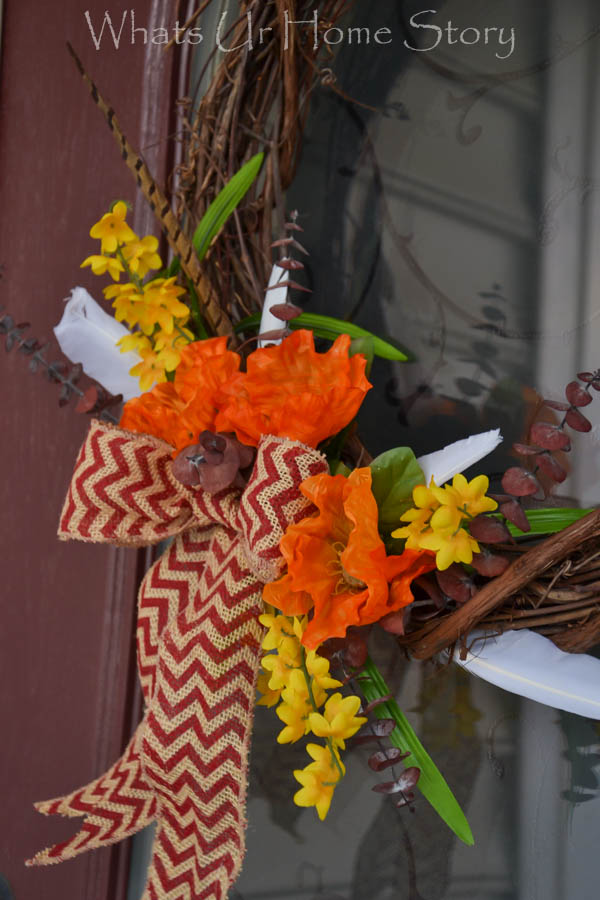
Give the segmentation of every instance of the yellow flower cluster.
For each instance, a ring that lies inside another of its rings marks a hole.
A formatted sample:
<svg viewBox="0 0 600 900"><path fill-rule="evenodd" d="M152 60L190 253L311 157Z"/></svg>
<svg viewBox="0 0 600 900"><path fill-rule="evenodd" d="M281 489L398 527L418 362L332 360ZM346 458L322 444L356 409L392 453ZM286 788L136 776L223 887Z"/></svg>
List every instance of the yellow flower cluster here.
<svg viewBox="0 0 600 900"><path fill-rule="evenodd" d="M294 776L302 787L294 796L294 802L301 807L315 806L321 821L326 817L335 788L346 771L340 757L340 749L345 749L345 740L354 735L367 720L357 715L361 704L357 696L343 696L338 692L328 696L327 691L341 686L340 682L330 676L329 661L314 650L306 651L301 641L308 620L267 613L260 617L260 621L268 629L262 645L266 653L262 660L263 672L259 675L258 688L262 695L258 705L277 706L276 713L285 726L277 737L279 743L294 742L310 733L325 740L323 744L309 743L306 748L312 761L303 769L294 771Z"/></svg>
<svg viewBox="0 0 600 900"><path fill-rule="evenodd" d="M472 563L473 553L479 552L479 545L464 527L474 517L497 508L497 502L486 496L490 480L481 474L468 482L461 473L454 477L452 485L436 486L432 477L430 486L420 485L413 489L413 501L415 506L399 517L410 524L391 533L394 538L406 538L406 549L423 549L436 552L436 565L439 570L446 570L453 562Z"/></svg>
<svg viewBox="0 0 600 900"><path fill-rule="evenodd" d="M177 285L174 278L155 278L143 283L144 277L150 272L158 270L162 267L157 238L149 235L140 239L126 222L127 205L120 200L90 229L90 236L101 241L101 254L89 256L81 265L90 267L95 275L109 274L115 283L104 289L104 296L112 302L117 320L126 323L133 331L118 343L122 352L135 351L142 360L129 373L140 379L140 388L146 392L154 383L167 381L167 372L173 372L179 363L181 347L194 339L193 333L184 327L189 319L189 308L179 299L186 290ZM123 272L129 281L118 283Z"/></svg>

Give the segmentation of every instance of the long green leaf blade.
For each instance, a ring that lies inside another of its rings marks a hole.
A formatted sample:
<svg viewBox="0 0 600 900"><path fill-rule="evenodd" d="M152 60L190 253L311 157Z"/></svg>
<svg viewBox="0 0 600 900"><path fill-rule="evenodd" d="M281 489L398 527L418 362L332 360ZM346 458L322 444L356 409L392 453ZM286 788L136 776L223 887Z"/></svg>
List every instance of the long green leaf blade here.
<svg viewBox="0 0 600 900"><path fill-rule="evenodd" d="M555 533L562 530L590 513L592 509L566 508L544 508L533 510L524 510L532 529L528 532L523 532L511 523L506 523L513 536L526 538Z"/></svg>
<svg viewBox="0 0 600 900"><path fill-rule="evenodd" d="M227 220L242 200L259 173L264 157L264 153L260 152L250 159L228 182L209 206L197 227L192 238L194 246L200 260L204 258L212 242L219 233Z"/></svg>
<svg viewBox="0 0 600 900"><path fill-rule="evenodd" d="M352 338L369 338L373 344L373 351L378 357L395 361L405 361L409 358L400 350L388 342L378 337L367 330L350 322L314 313L304 313L289 322L288 326L294 330L303 328L312 330L316 336L333 340L341 334L347 334ZM255 314L244 319L235 326L236 333L256 328L260 325L260 314Z"/></svg>
<svg viewBox="0 0 600 900"><path fill-rule="evenodd" d="M421 773L417 786L439 815L461 840L468 845L474 845L474 840L470 826L464 814L446 782L420 742L412 727L393 699L378 706L373 711L378 718L393 718L397 726L390 736L391 743L404 751L409 751L410 755L406 760L406 765L414 765L419 767ZM357 680L368 703L390 694L388 686L370 657Z"/></svg>

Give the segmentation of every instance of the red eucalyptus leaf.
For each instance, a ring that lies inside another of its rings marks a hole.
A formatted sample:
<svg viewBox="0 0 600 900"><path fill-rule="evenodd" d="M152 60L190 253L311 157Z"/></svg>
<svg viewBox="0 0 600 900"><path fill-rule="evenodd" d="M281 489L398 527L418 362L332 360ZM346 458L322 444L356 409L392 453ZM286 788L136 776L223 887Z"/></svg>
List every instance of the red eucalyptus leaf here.
<svg viewBox="0 0 600 900"><path fill-rule="evenodd" d="M527 470L520 467L511 467L505 473L502 480L502 485L503 489L514 496L518 497L531 496L541 490L541 486L535 476Z"/></svg>
<svg viewBox="0 0 600 900"><path fill-rule="evenodd" d="M98 392L96 387L92 386L87 389L79 400L74 410L79 413L88 413L96 408L98 401Z"/></svg>
<svg viewBox="0 0 600 900"><path fill-rule="evenodd" d="M560 401L556 401L544 399L544 404L548 407L560 411L566 411L570 408L570 404Z"/></svg>
<svg viewBox="0 0 600 900"><path fill-rule="evenodd" d="M392 747L383 751L379 751L374 753L369 757L368 764L371 769L377 772L383 771L383 770L399 763L410 755L410 752L403 753L399 748Z"/></svg>
<svg viewBox="0 0 600 900"><path fill-rule="evenodd" d="M519 501L515 499L502 504L500 507L500 511L504 517L523 532L530 532L531 526Z"/></svg>
<svg viewBox="0 0 600 900"><path fill-rule="evenodd" d="M583 373L578 373L577 378L582 381L588 383L593 381L595 377L593 373L587 372L581 372Z"/></svg>
<svg viewBox="0 0 600 900"><path fill-rule="evenodd" d="M581 432L589 432L592 428L592 424L578 409L572 408L566 413L565 420L570 427L576 431Z"/></svg>
<svg viewBox="0 0 600 900"><path fill-rule="evenodd" d="M59 407L63 407L68 404L71 396L71 388L68 383L64 383L61 388L58 403Z"/></svg>
<svg viewBox="0 0 600 900"><path fill-rule="evenodd" d="M541 453L537 460L537 465L542 472L554 481L561 484L565 479L567 475L566 470L557 461L553 456L548 453Z"/></svg>
<svg viewBox="0 0 600 900"><path fill-rule="evenodd" d="M473 554L472 565L479 574L491 578L496 577L502 574L508 567L510 563L506 557L483 550L480 554Z"/></svg>
<svg viewBox="0 0 600 900"><path fill-rule="evenodd" d="M443 595L439 588L436 580L432 574L427 574L416 579L414 583L424 590L435 607L439 610L443 608L445 604Z"/></svg>
<svg viewBox="0 0 600 900"><path fill-rule="evenodd" d="M386 694L385 696L379 697L372 701L366 706L361 709L361 715L367 716L376 708L393 699L392 694Z"/></svg>
<svg viewBox="0 0 600 900"><path fill-rule="evenodd" d="M386 632L400 636L405 634L405 628L407 620L410 614L410 606L388 614L383 617L377 622Z"/></svg>
<svg viewBox="0 0 600 900"><path fill-rule="evenodd" d="M224 436L207 430L200 433L198 441L205 450L209 450L216 451L220 453L224 452L227 446L226 440Z"/></svg>
<svg viewBox="0 0 600 900"><path fill-rule="evenodd" d="M258 337L261 341L273 341L283 339L286 335L286 329L279 329L277 330L273 330L259 334Z"/></svg>
<svg viewBox="0 0 600 900"><path fill-rule="evenodd" d="M270 312L277 318L284 321L289 321L297 317L302 314L303 310L295 305L287 303L277 304L270 308Z"/></svg>
<svg viewBox="0 0 600 900"><path fill-rule="evenodd" d="M520 455L525 456L530 456L535 455L541 452L540 448L532 446L519 443L515 443L513 446L513 450Z"/></svg>
<svg viewBox="0 0 600 900"><path fill-rule="evenodd" d="M592 383L592 389L593 387L596 391L600 391L600 380L596 380L596 378Z"/></svg>
<svg viewBox="0 0 600 900"><path fill-rule="evenodd" d="M377 720L364 727L359 734L350 739L351 745L357 746L377 741L390 735L396 726L395 720L386 718Z"/></svg>
<svg viewBox="0 0 600 900"><path fill-rule="evenodd" d="M419 779L421 773L419 767L409 767L401 774L399 778L394 781L381 783L374 785L372 789L375 792L389 794L408 791L415 787Z"/></svg>
<svg viewBox="0 0 600 900"><path fill-rule="evenodd" d="M75 363L77 364L73 365L69 374L69 379L72 384L77 384L80 380L83 373L83 366L79 363ZM37 342L34 343L37 344Z"/></svg>
<svg viewBox="0 0 600 900"><path fill-rule="evenodd" d="M436 572L436 579L442 591L450 598L461 604L467 602L473 594L475 589L470 577L462 567L456 564L452 564L448 569Z"/></svg>
<svg viewBox="0 0 600 900"><path fill-rule="evenodd" d="M278 267L288 271L294 271L304 269L304 264L298 260L290 258L285 258L276 262Z"/></svg>
<svg viewBox="0 0 600 900"><path fill-rule="evenodd" d="M582 407L587 405L592 402L592 398L589 392L583 388L581 386L576 380L567 385L565 392L567 398L571 405L577 407Z"/></svg>
<svg viewBox="0 0 600 900"><path fill-rule="evenodd" d="M489 516L479 515L469 523L469 530L472 536L478 541L489 544L506 542L511 540L510 533L503 522Z"/></svg>
<svg viewBox="0 0 600 900"><path fill-rule="evenodd" d="M570 443L568 435L559 427L546 423L541 422L534 424L531 428L530 436L532 441L547 450L570 450Z"/></svg>
<svg viewBox="0 0 600 900"><path fill-rule="evenodd" d="M307 293L312 293L312 290L292 280L283 280L285 281L280 281L275 284L271 286L266 288L266 291L275 290L282 287L288 287L292 289L303 291Z"/></svg>
<svg viewBox="0 0 600 900"><path fill-rule="evenodd" d="M355 634L347 637L344 648L342 652L342 656L345 663L352 668L361 668L365 663L367 658L368 652L367 644L364 638L359 635Z"/></svg>

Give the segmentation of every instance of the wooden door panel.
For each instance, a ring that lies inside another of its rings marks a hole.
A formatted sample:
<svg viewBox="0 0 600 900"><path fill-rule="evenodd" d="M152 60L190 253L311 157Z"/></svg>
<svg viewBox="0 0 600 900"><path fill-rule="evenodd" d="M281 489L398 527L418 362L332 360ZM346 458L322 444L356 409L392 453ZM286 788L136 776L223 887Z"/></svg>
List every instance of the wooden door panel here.
<svg viewBox="0 0 600 900"><path fill-rule="evenodd" d="M2 739L0 753L0 871L19 900L120 900L126 896L126 849L100 850L59 866L26 869L22 862L34 852L75 832L77 820L47 819L34 812L32 802L72 790L102 773L121 752L136 716L134 627L136 585L145 553L58 541L55 530L72 468L89 421L69 408L58 409L58 390L39 374L30 374L24 358L0 349L0 464L1 602L0 701ZM77 266L96 247L87 232L113 199L122 198L136 204L136 224L151 222L105 122L93 105L64 45L69 39L115 109L133 144L151 146L145 157L161 181L169 166L166 142L173 58L162 54L162 46L123 43L118 50L106 43L96 52L84 15L86 9L99 21L107 5L96 0L66 0L59 4L11 0L4 7L0 108L0 263L4 265L0 301L20 321L31 321L34 335L49 338L71 288L80 283L98 298L103 282ZM170 3L146 3L147 20L168 18Z"/></svg>

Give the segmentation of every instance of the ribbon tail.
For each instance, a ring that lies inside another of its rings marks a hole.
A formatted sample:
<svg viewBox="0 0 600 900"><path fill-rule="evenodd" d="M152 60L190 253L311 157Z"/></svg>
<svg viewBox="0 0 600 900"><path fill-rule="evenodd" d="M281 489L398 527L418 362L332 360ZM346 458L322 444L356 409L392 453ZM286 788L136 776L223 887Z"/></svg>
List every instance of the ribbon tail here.
<svg viewBox="0 0 600 900"><path fill-rule="evenodd" d="M81 829L70 839L41 851L25 864L29 866L54 864L76 856L88 850L112 844L137 832L154 820L156 811L156 800L153 789L146 780L142 768L140 756L141 739L146 724L143 720L121 758L103 775L88 785L60 798L34 804L38 810L45 815L58 814L71 817L86 816Z"/></svg>
<svg viewBox="0 0 600 900"><path fill-rule="evenodd" d="M245 805L248 759L262 630L258 619L261 609L261 584L249 569L238 536L219 526L214 532L195 610L186 610L166 628L161 641L157 683L141 748L144 769L158 796L158 825L144 900L175 900L184 896L214 900L224 900L241 867L245 848Z"/></svg>

